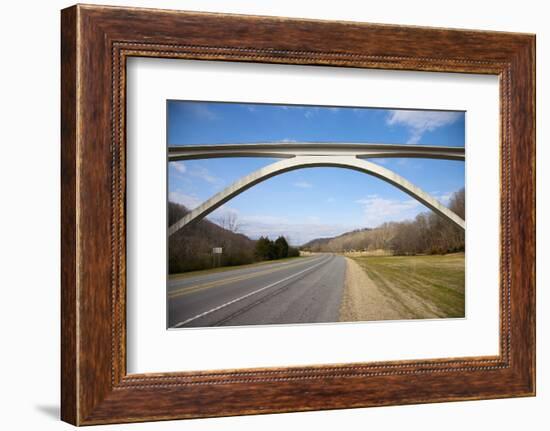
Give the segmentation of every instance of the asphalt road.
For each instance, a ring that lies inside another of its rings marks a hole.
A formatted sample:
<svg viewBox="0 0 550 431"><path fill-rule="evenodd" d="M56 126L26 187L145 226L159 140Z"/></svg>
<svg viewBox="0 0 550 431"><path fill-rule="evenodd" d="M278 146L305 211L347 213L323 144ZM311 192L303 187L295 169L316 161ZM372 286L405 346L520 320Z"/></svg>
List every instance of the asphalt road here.
<svg viewBox="0 0 550 431"><path fill-rule="evenodd" d="M169 280L168 289L168 327L173 328L223 326L335 322L339 320L339 309L343 294L346 263L344 257L328 254L320 254L314 256L219 272L186 278Z"/></svg>

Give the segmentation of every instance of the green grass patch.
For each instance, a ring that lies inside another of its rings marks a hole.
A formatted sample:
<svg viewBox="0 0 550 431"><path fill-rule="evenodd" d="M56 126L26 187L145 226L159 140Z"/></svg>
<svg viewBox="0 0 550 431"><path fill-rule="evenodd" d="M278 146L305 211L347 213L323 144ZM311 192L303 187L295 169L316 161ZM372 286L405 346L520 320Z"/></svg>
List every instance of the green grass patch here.
<svg viewBox="0 0 550 431"><path fill-rule="evenodd" d="M465 317L465 260L464 253L457 253L445 255L401 256L377 256L357 257L353 258L367 273L377 286L390 296L401 301L403 306L407 309L407 305L402 299L402 293L411 292L424 301L431 303L441 310L443 317Z"/></svg>

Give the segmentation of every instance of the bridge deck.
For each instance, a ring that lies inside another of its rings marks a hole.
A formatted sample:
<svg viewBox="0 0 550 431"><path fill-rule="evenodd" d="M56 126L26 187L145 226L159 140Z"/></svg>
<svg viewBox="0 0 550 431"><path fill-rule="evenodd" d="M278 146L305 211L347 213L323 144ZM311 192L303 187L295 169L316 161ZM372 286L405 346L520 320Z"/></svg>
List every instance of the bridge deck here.
<svg viewBox="0 0 550 431"><path fill-rule="evenodd" d="M239 144L201 145L169 146L168 151L169 161L231 157L252 157L291 158L297 156L353 156L359 158L382 158L397 157L443 159L465 161L465 149L461 147L414 145L403 145L372 143L315 143L289 142L287 143L261 143Z"/></svg>

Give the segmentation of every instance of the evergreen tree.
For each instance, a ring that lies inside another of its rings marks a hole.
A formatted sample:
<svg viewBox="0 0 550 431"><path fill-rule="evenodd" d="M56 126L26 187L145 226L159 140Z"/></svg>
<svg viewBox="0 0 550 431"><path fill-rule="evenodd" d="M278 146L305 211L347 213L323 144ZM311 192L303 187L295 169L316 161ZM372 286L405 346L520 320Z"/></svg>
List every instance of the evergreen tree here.
<svg viewBox="0 0 550 431"><path fill-rule="evenodd" d="M283 236L279 236L275 241L274 246L275 244L275 248L276 258L284 258L288 257L289 247L288 243L284 237Z"/></svg>
<svg viewBox="0 0 550 431"><path fill-rule="evenodd" d="M268 237L261 236L258 240L257 239L255 250L255 254L258 259L262 260L269 259L270 257L272 245L271 246L272 241L270 241Z"/></svg>

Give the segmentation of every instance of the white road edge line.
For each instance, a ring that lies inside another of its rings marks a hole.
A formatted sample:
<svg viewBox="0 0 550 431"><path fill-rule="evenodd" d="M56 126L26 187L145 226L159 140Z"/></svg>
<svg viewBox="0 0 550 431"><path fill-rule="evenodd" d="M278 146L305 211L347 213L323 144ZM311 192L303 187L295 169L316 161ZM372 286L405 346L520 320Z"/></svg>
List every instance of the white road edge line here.
<svg viewBox="0 0 550 431"><path fill-rule="evenodd" d="M301 262L297 261L281 262L263 266L259 266L256 268L246 268L240 269L237 267L232 268L229 272L234 272L245 271L249 269L258 269L257 273L264 270L268 267L274 268L283 267L287 265L296 265L305 263L309 260L315 261L320 259L313 257L308 256ZM222 274L223 276L224 272L219 273L200 275L195 276L178 280L168 280L168 293L171 293L170 290L174 291L178 288L182 287L185 283L189 281L194 282L198 279L207 278L218 275ZM242 275L254 274L254 271L250 272ZM174 281L174 284L170 285L170 281ZM184 289L189 286L183 286ZM205 281L207 283L211 281ZM175 283L179 282L179 284Z"/></svg>
<svg viewBox="0 0 550 431"><path fill-rule="evenodd" d="M190 318L176 324L171 328L179 328L184 325L228 306L254 295L274 286L315 268L325 263L333 257L332 255L325 259L319 263L311 267L305 269L297 273L291 275L268 285L237 298Z"/></svg>

